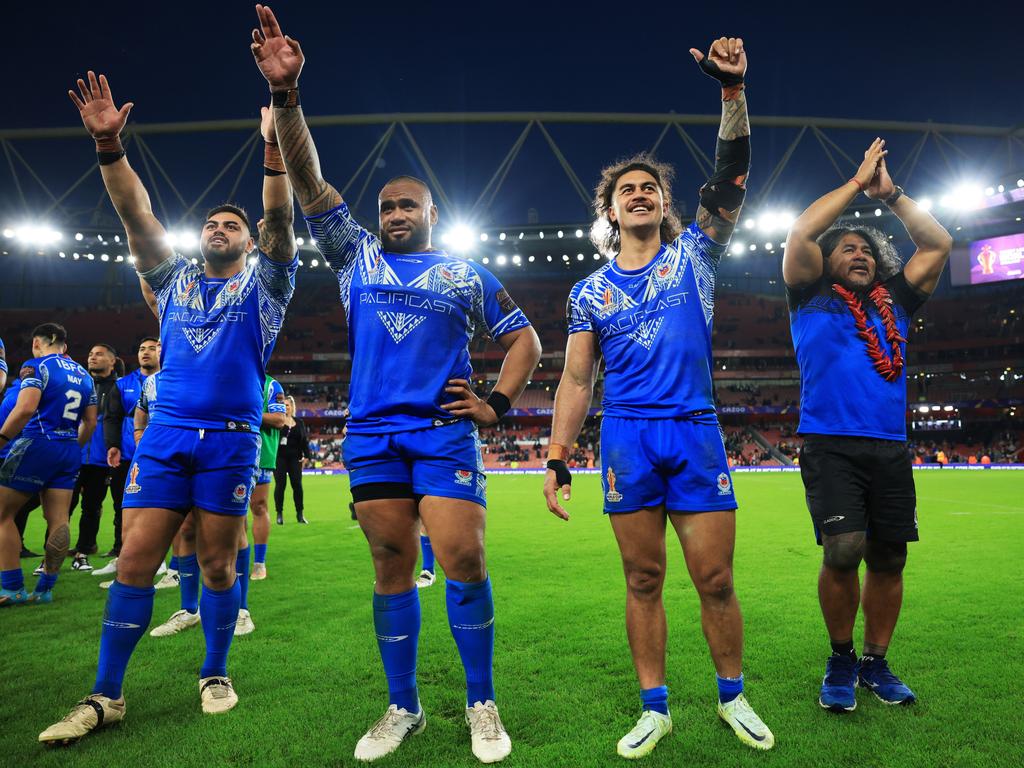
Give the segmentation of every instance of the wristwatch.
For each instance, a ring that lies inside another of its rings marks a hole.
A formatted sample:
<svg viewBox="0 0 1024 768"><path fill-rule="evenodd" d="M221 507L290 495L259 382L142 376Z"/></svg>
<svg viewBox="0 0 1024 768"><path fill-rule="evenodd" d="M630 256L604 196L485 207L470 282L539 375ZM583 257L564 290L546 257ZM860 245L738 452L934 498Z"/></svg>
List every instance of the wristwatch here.
<svg viewBox="0 0 1024 768"><path fill-rule="evenodd" d="M884 202L886 205L891 207L899 198L903 196L905 190L900 186L895 184L893 194L884 200Z"/></svg>

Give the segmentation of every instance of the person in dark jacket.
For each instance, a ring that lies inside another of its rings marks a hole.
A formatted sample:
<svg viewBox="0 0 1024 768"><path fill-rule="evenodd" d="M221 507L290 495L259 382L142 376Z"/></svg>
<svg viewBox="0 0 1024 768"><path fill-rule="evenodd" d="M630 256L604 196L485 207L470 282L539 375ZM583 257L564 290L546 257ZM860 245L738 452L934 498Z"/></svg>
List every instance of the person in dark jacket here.
<svg viewBox="0 0 1024 768"><path fill-rule="evenodd" d="M307 524L303 511L302 469L312 457L309 446L309 432L304 422L295 416L296 406L294 398L290 396L286 398L286 424L280 429L279 447L275 472L274 500L277 513L277 525L283 525L283 509L286 481L290 479L298 524Z"/></svg>

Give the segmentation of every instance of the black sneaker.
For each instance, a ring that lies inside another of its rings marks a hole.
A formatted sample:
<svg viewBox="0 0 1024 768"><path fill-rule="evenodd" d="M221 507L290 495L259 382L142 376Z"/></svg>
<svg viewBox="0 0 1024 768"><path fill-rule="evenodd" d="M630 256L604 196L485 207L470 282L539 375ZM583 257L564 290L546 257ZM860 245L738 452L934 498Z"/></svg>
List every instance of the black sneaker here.
<svg viewBox="0 0 1024 768"><path fill-rule="evenodd" d="M276 522L279 526L284 524L282 512L278 512L276 518Z"/></svg>
<svg viewBox="0 0 1024 768"><path fill-rule="evenodd" d="M93 566L89 562L88 558L84 553L79 553L74 556L72 563L72 569L78 571L88 572L93 570Z"/></svg>
<svg viewBox="0 0 1024 768"><path fill-rule="evenodd" d="M308 524L308 521L305 519L302 511L298 511L300 512L297 512L297 523L302 524Z"/></svg>

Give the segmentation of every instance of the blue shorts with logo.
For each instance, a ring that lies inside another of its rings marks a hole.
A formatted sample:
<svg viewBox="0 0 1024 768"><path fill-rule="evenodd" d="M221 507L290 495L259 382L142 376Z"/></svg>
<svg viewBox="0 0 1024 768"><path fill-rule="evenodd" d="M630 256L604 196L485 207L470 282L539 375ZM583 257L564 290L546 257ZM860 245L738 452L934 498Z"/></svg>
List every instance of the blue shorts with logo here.
<svg viewBox="0 0 1024 768"><path fill-rule="evenodd" d="M737 506L721 431L715 413L709 413L687 418L644 419L604 417L601 427L601 459L605 513L629 512L662 505L670 512L696 512L734 510Z"/></svg>
<svg viewBox="0 0 1024 768"><path fill-rule="evenodd" d="M460 421L453 424L419 430L374 435L348 434L343 444L343 460L348 471L351 487L374 483L399 483L411 485L414 494L464 499L486 506L486 481L476 425L470 421Z"/></svg>
<svg viewBox="0 0 1024 768"><path fill-rule="evenodd" d="M177 510L185 513L195 507L218 514L245 516L256 478L254 472L260 445L259 432L205 430L154 425L147 428L138 444L125 486L123 508L157 508Z"/></svg>
<svg viewBox="0 0 1024 768"><path fill-rule="evenodd" d="M272 480L274 471L273 469L257 467L255 469L255 484L256 486L269 484Z"/></svg>
<svg viewBox="0 0 1024 768"><path fill-rule="evenodd" d="M81 465L82 450L75 439L51 440L44 438L21 437L12 442L10 450L0 466L0 485L25 493L34 494L46 489L74 490Z"/></svg>

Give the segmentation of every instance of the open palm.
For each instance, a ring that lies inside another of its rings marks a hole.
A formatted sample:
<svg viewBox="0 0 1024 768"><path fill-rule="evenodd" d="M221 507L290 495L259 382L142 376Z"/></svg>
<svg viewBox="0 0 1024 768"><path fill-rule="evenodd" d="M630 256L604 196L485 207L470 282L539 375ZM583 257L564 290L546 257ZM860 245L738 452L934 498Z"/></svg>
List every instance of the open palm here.
<svg viewBox="0 0 1024 768"><path fill-rule="evenodd" d="M253 29L251 49L258 67L272 89L295 88L305 59L297 41L284 35L271 9L267 6L257 5L257 12L260 22L260 29Z"/></svg>
<svg viewBox="0 0 1024 768"><path fill-rule="evenodd" d="M69 89L69 96L78 108L85 128L94 138L115 137L123 130L129 113L134 105L130 102L125 103L119 110L115 107L109 85L104 75L97 76L92 70L87 73L88 84L80 78L77 81L79 93Z"/></svg>

